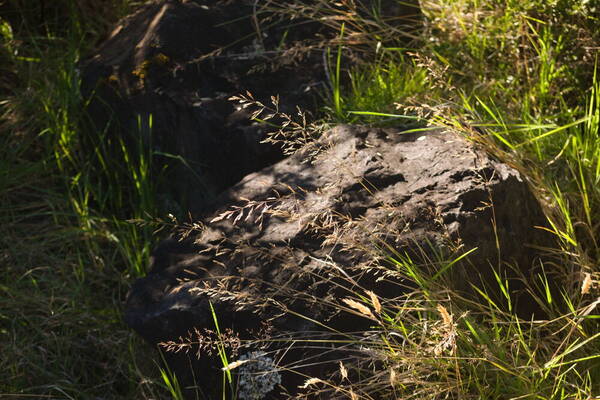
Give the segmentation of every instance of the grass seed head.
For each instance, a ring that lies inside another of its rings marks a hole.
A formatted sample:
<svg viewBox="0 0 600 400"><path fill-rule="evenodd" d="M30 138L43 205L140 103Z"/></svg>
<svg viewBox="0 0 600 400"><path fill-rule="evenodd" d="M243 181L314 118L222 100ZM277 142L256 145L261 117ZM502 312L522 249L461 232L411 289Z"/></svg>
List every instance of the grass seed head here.
<svg viewBox="0 0 600 400"><path fill-rule="evenodd" d="M350 298L346 298L342 300L348 306L369 318L375 319L375 317L370 309L366 306Z"/></svg>
<svg viewBox="0 0 600 400"><path fill-rule="evenodd" d="M376 313L379 314L381 314L382 308L381 304L377 296L373 291L367 290L366 293L368 294L370 298Z"/></svg>
<svg viewBox="0 0 600 400"><path fill-rule="evenodd" d="M588 293L592 287L593 283L593 281L590 273L585 273L584 280L583 279L581 290L581 294L584 295Z"/></svg>
<svg viewBox="0 0 600 400"><path fill-rule="evenodd" d="M453 321L452 317L444 306L440 304L438 304L437 309L441 316L444 323L447 327L451 327L453 325Z"/></svg>

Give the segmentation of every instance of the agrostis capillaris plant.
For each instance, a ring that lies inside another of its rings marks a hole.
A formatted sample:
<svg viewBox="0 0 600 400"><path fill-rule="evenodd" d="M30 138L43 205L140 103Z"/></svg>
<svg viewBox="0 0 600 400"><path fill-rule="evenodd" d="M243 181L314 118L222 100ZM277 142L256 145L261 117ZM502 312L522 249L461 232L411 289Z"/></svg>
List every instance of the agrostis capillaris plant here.
<svg viewBox="0 0 600 400"><path fill-rule="evenodd" d="M324 56L328 79L322 122L288 116L292 134L271 135L272 140L285 141L291 152L318 135L309 125L336 122L387 124L413 122L417 130L424 123L453 127L485 146L493 155L519 169L545 207L556 247L540 250L552 254L533 277L523 277L524 287L545 311L544 319L523 319L514 312L512 286L500 272L490 285L474 288L474 298L453 291L444 274L436 275L440 265L453 265L455 259L413 260L374 242L374 268L385 268L392 277L408 283L398 298L385 298L356 286L329 306L364 318L371 328L345 337L339 347L348 354L331 361L331 376L304 376L303 394L332 398L370 399L483 398L591 399L600 396L600 350L598 316L600 170L599 107L600 92L597 69L599 7L595 2L582 0L421 0L412 18L401 18L402 1L254 1L258 33L268 18L324 24L324 37L295 46L294 54L317 49ZM155 213L156 187L147 184L153 156L122 147L118 169L108 165L101 129L95 135L93 156L83 152L80 140L82 119L76 63L119 17L143 2L118 0L98 2L61 0L52 2L13 1L0 3L0 105L1 147L0 259L2 263L0 397L103 398L180 398L182 390L171 372L153 362L161 358L150 352L121 321L121 306L132 279L143 274L152 244L160 238L153 231L174 222ZM275 368L294 370L294 366L278 365L276 354L252 355L271 359ZM226 355L228 365L249 360ZM235 397L235 381L224 381ZM269 121L281 127L285 117Z"/></svg>

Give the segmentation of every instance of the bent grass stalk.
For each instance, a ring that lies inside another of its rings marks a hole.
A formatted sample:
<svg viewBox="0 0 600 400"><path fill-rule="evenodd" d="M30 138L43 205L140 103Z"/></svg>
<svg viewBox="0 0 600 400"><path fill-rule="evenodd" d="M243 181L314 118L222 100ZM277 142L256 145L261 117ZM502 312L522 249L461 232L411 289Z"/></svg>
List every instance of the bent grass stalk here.
<svg viewBox="0 0 600 400"><path fill-rule="evenodd" d="M211 302L209 302L211 313L217 334L218 340L216 344L219 357L223 366L222 370L223 372L223 385L222 392L223 400L225 400L227 391L226 390L227 386L229 387L231 395L235 398L234 382L233 379L230 366L225 348L225 346L222 341L222 337L220 327L219 327L217 315Z"/></svg>

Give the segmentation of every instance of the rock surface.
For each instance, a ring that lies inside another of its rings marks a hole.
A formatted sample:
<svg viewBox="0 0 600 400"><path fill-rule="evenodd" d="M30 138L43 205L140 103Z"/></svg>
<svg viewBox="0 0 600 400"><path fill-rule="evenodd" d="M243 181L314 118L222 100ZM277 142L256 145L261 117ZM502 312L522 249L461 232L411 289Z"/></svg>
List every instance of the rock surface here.
<svg viewBox="0 0 600 400"><path fill-rule="evenodd" d="M258 99L267 100L273 95L281 94L281 109L294 112L296 105L313 108L312 94L323 84L321 55L277 52L273 49L282 34L281 28L275 27L262 33L270 35L259 43L256 39L256 30L252 18L252 1L219 1L201 2L169 0L150 3L122 21L94 55L81 64L83 97L90 99L87 111L92 129L107 132L106 142L113 142L118 149L120 139L132 150L141 144L155 151L155 163L161 171L169 164L166 180L170 187L167 193L172 201L176 201L182 210L196 212L207 201L248 174L280 160L283 156L280 148L260 143L265 137L264 127L249 120L249 114L228 100L231 96L249 91ZM314 35L316 28L308 32Z"/></svg>
<svg viewBox="0 0 600 400"><path fill-rule="evenodd" d="M249 92L257 99L268 105L270 97L280 95L279 110L294 115L298 106L307 111L314 110L316 101L328 90L327 68L324 64L330 41L340 33L323 23L315 22L320 18L311 1L297 2L296 6L306 10L296 18L285 2L256 2L252 0L221 1L163 0L149 3L122 21L93 55L81 63L82 95L88 100L87 111L91 130L107 133L102 143L111 143L117 154L123 141L129 150L142 146L153 151L156 175L166 173L164 195L181 210L182 215L198 213L207 202L251 172L257 171L283 158L282 149L277 145L262 143L266 136L266 126L250 120L252 108L242 109L228 99L232 96ZM416 25L418 7L391 1L375 2L391 15L399 31L411 31L407 26ZM350 6L340 3L327 7L334 8Z"/></svg>
<svg viewBox="0 0 600 400"><path fill-rule="evenodd" d="M545 220L541 209L517 171L495 160L454 132L437 130L415 132L347 126L339 126L327 132L315 143L280 162L250 175L221 195L187 239L166 241L156 250L149 275L135 283L128 298L126 316L127 323L151 343L174 340L194 329L211 328L215 326L209 302L213 304L221 329L230 328L244 338L249 338L267 321L277 335L323 330L314 320L325 321L339 331L355 330L368 323L349 316L333 315L329 305L348 293L336 285L342 281L358 284L387 298L399 295L397 286L376 279L381 272L378 268L392 251L410 255L415 262L444 252L449 258L476 248L466 261L454 267L451 273L457 289L468 289L469 283L491 278L491 265L508 262L518 265L526 274L536 255L527 245L547 243L548 237L534 226L544 225ZM219 376L213 361L206 357L197 363L203 378ZM284 387L297 387L293 377L284 377ZM280 363L306 353L288 352ZM186 361L180 371L190 370Z"/></svg>

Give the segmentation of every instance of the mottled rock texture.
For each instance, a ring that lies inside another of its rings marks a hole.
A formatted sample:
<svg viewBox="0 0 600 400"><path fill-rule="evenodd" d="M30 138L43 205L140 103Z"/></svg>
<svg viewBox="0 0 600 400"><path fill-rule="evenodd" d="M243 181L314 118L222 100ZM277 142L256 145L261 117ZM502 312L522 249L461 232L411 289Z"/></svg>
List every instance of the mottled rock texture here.
<svg viewBox="0 0 600 400"><path fill-rule="evenodd" d="M455 132L439 130L413 132L394 129L375 129L353 126L339 126L323 134L322 138L283 161L248 176L220 196L199 222L197 230L181 241L172 239L163 243L155 252L150 273L134 285L127 302L126 321L141 335L153 344L186 335L193 328L214 327L209 301L214 307L222 328L229 327L246 339L267 320L277 335L322 330L314 321L295 316L301 314L329 324L339 331L350 331L368 327L368 321L345 315L335 315L330 306L348 293L337 284L354 282L387 298L399 296L399 286L377 280L389 254L409 255L416 263L428 259L431 266L443 256L450 258L476 248L467 260L453 267L450 273L456 290L468 291L471 283L492 279L491 267L506 262L519 267L527 277L537 254L528 246L548 243L546 235L534 226L545 225L541 208L516 170L494 159ZM216 367L206 359L198 364L204 378L216 374ZM287 359L309 354L310 350L286 353Z"/></svg>

